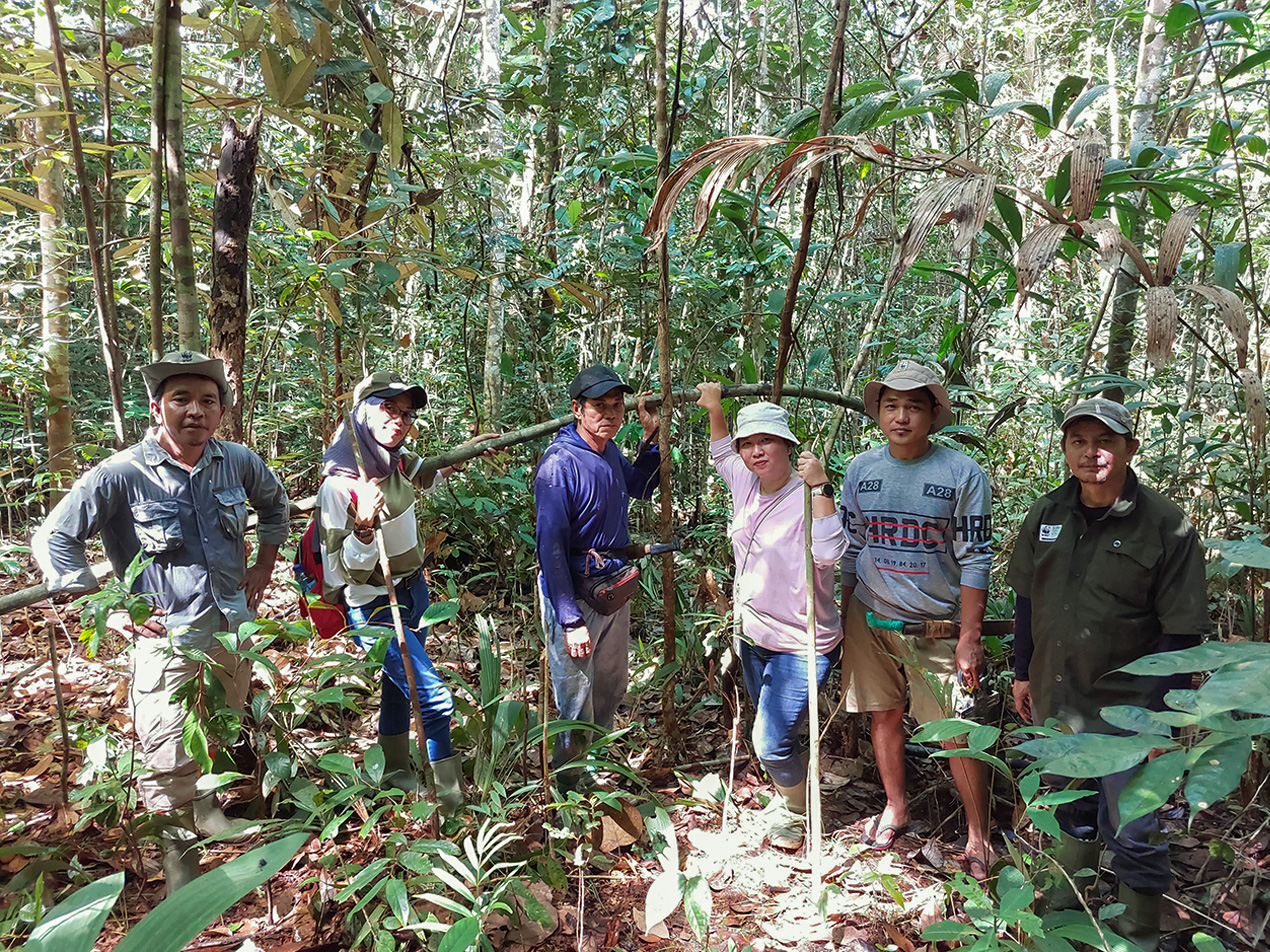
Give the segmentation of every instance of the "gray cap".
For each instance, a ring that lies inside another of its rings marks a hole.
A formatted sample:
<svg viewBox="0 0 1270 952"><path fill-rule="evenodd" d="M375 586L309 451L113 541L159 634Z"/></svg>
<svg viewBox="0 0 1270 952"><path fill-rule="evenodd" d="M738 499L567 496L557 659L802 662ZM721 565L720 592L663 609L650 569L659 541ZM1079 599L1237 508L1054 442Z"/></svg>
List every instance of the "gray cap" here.
<svg viewBox="0 0 1270 952"><path fill-rule="evenodd" d="M1070 424L1080 418L1087 417L1095 419L1103 423L1114 432L1133 439L1134 425L1132 414L1124 405L1102 397L1096 397L1079 402L1067 411L1059 427L1065 433Z"/></svg>
<svg viewBox="0 0 1270 952"><path fill-rule="evenodd" d="M227 406L233 406L233 395L229 386L223 361L192 350L167 352L160 360L139 369L146 384L149 396L153 399L164 381L174 376L185 375L197 375L211 379L218 385L223 403Z"/></svg>
<svg viewBox="0 0 1270 952"><path fill-rule="evenodd" d="M863 402L867 413L874 421L878 420L881 391L886 388L899 392L903 392L927 388L932 393L937 404L930 432L937 432L952 422L953 418L949 397L937 373L919 362L906 359L898 362L888 375L881 381L872 381L864 387Z"/></svg>
<svg viewBox="0 0 1270 952"><path fill-rule="evenodd" d="M788 422L788 414L782 406L765 401L744 406L738 413L736 430L732 442L735 450L742 439L760 434L766 434L776 436L796 445L799 441L790 428Z"/></svg>

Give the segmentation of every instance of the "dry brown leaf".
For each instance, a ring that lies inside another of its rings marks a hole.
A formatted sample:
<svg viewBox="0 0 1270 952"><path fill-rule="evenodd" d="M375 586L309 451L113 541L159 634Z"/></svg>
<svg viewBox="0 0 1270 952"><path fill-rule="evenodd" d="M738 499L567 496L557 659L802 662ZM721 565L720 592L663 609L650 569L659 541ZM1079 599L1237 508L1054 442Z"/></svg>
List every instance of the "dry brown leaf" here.
<svg viewBox="0 0 1270 952"><path fill-rule="evenodd" d="M1254 369L1245 367L1237 371L1245 392L1245 409L1252 432L1254 442L1259 444L1264 441L1267 429L1267 412L1266 395L1263 382Z"/></svg>
<svg viewBox="0 0 1270 952"><path fill-rule="evenodd" d="M1070 169L1071 217L1077 221L1088 219L1096 202L1104 172L1107 153L1107 142L1094 127L1087 127L1072 152Z"/></svg>
<svg viewBox="0 0 1270 952"><path fill-rule="evenodd" d="M1147 327L1147 360L1158 369L1167 365L1171 357L1179 323L1178 302L1172 288L1157 286L1145 289L1145 307Z"/></svg>
<svg viewBox="0 0 1270 952"><path fill-rule="evenodd" d="M775 137L758 135L733 138L737 146L720 158L712 171L708 174L694 207L694 229L699 237L703 235L708 224L710 212L721 193L733 180L739 167L769 147L786 141Z"/></svg>
<svg viewBox="0 0 1270 952"><path fill-rule="evenodd" d="M667 177L655 195L643 231L644 237L651 237L654 249L667 239L675 203L683 190L696 175L710 166L739 152L746 156L756 149L784 141L776 138L764 136L739 136L714 141L701 146L684 159Z"/></svg>
<svg viewBox="0 0 1270 952"><path fill-rule="evenodd" d="M900 278L917 259L930 233L950 202L961 192L963 183L962 179L947 179L929 185L919 193L913 204L911 218L894 250L891 266L884 280L883 294L888 294L894 289Z"/></svg>
<svg viewBox="0 0 1270 952"><path fill-rule="evenodd" d="M962 255L983 228L988 211L992 204L995 187L995 176L975 174L961 179L961 186L955 197L951 211L952 217L951 225L954 235L952 248L955 255Z"/></svg>
<svg viewBox="0 0 1270 952"><path fill-rule="evenodd" d="M1123 235L1114 221L1106 218L1077 221L1077 226L1083 234L1091 238L1099 245L1099 265L1103 270L1110 271L1115 268L1123 248Z"/></svg>
<svg viewBox="0 0 1270 952"><path fill-rule="evenodd" d="M1234 340L1237 357L1237 367L1242 368L1247 365L1249 346L1249 322L1242 299L1234 292L1228 289L1210 286L1196 285L1187 285L1186 289L1200 295L1212 303L1218 316Z"/></svg>
<svg viewBox="0 0 1270 952"><path fill-rule="evenodd" d="M1056 222L1047 222L1030 233L1019 246L1016 261L1016 271L1018 290L1015 306L1016 313L1021 309L1030 290L1049 267L1057 253L1060 244L1068 229L1068 224Z"/></svg>
<svg viewBox="0 0 1270 952"><path fill-rule="evenodd" d="M1156 266L1156 283L1160 285L1168 285L1174 276L1193 227L1198 219L1201 209L1199 205L1193 204L1175 211L1166 225L1161 239Z"/></svg>

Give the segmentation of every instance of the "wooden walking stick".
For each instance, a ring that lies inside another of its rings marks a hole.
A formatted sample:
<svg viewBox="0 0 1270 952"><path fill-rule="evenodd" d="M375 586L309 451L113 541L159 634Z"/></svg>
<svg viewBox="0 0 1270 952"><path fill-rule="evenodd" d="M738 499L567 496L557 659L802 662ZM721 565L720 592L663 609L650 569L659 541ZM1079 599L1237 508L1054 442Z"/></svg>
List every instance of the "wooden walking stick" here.
<svg viewBox="0 0 1270 952"><path fill-rule="evenodd" d="M811 487L804 481L805 558L807 591L807 646L806 653L809 715L809 758L807 778L806 832L807 850L813 882L818 892L822 882L822 847L819 774L819 719L817 665L817 642L815 568L812 546L813 542L813 512Z"/></svg>
<svg viewBox="0 0 1270 952"><path fill-rule="evenodd" d="M544 596L540 582L536 577L533 582L535 594L535 606L539 631L542 637L542 647L540 655L540 677L539 714L542 727L542 732L540 748L544 802L544 806L551 804L550 781L551 776L548 737L548 719L550 699L550 680L548 668L548 635L544 619Z"/></svg>
<svg viewBox="0 0 1270 952"><path fill-rule="evenodd" d="M390 610L398 645L402 654L407 680L413 720L416 732L421 762L427 763L426 733L423 722L415 675L400 608L391 571L380 516L375 516L374 535L377 545L381 572L388 595ZM347 438L351 444L359 475L363 481L367 481L366 470L349 409L345 407L343 413ZM434 782L430 771L425 770L425 799L432 804L436 802Z"/></svg>

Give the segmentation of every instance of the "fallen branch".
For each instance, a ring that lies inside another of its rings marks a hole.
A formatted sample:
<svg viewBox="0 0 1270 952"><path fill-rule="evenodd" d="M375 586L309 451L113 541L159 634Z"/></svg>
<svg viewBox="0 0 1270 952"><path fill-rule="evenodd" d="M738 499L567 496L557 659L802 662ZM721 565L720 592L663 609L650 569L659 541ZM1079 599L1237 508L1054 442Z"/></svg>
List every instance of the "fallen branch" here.
<svg viewBox="0 0 1270 952"><path fill-rule="evenodd" d="M489 452L502 450L552 434L575 420L571 414L505 434L497 438L454 448L444 453L425 459L420 470L434 470L463 463ZM835 391L817 388L789 386L784 388L783 396L808 398L863 413L863 404L859 399L845 396ZM722 387L722 396L726 398L764 396L769 396L773 387L770 383L731 385ZM696 387L673 391L673 400L677 403L696 400L699 394ZM645 398L649 407L660 406L662 397L651 395ZM627 409L634 409L641 398L629 396L626 400Z"/></svg>

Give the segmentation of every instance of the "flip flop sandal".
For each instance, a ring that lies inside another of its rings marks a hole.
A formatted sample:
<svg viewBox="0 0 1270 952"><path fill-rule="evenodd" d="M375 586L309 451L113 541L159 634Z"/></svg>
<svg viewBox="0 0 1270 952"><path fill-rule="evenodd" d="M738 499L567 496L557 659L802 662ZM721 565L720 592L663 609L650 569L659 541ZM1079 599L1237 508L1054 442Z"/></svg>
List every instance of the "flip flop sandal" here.
<svg viewBox="0 0 1270 952"><path fill-rule="evenodd" d="M861 842L869 848L882 851L892 849L897 840L906 834L909 829L909 823L897 824L889 824L878 826L881 816L873 818L873 828L872 833L868 832L867 826L861 837ZM890 835L883 843L881 837L889 831Z"/></svg>

